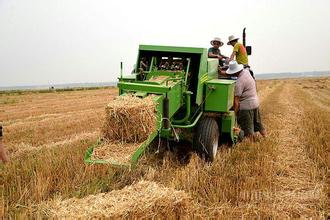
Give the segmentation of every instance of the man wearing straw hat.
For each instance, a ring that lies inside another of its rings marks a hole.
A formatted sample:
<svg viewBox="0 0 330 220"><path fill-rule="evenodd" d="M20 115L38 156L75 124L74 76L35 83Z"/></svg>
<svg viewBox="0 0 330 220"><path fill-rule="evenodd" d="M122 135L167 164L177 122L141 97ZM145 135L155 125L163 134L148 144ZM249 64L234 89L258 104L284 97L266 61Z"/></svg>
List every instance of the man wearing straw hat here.
<svg viewBox="0 0 330 220"><path fill-rule="evenodd" d="M223 46L224 43L223 43L219 37L215 37L214 39L210 41L210 43L212 46L208 51L208 57L211 58L218 58L219 60L219 64L222 65L223 63L223 61L222 60L227 58L229 58L223 55L222 55L220 50L219 47Z"/></svg>
<svg viewBox="0 0 330 220"><path fill-rule="evenodd" d="M237 117L237 121L241 128L244 132L244 136L250 138L252 141L254 138L254 133L259 132L264 138L266 135L266 131L262 124L259 109L259 101L256 90L256 85L255 81L252 77L247 69L244 69L244 65L240 64L233 60L229 62L229 67L226 72L229 75L238 77L237 78L235 86L234 99L234 110Z"/></svg>
<svg viewBox="0 0 330 220"><path fill-rule="evenodd" d="M232 35L228 37L228 41L227 45L232 45L233 47L233 51L230 57L230 61L235 59L234 58L236 57L236 60L238 64L243 64L245 67L248 66L248 57L246 49L242 43L238 42L238 39L240 38L233 36L235 35Z"/></svg>

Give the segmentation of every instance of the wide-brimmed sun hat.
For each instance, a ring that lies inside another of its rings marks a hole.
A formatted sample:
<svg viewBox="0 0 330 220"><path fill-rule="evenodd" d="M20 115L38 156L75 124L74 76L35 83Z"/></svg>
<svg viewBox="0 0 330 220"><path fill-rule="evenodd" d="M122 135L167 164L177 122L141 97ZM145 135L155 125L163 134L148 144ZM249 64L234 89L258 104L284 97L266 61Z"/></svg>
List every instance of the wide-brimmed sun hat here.
<svg viewBox="0 0 330 220"><path fill-rule="evenodd" d="M230 42L236 40L240 39L239 38L234 36L235 35L231 35L228 37L228 41L227 45L230 45Z"/></svg>
<svg viewBox="0 0 330 220"><path fill-rule="evenodd" d="M221 39L222 38L216 37L214 39L210 41L210 43L213 47L213 43L216 42L220 42L220 46L222 46L224 44Z"/></svg>
<svg viewBox="0 0 330 220"><path fill-rule="evenodd" d="M226 71L226 73L230 75L230 74L234 74L241 71L242 69L243 71L244 66L242 64L238 64L237 61L234 60L229 62L229 67Z"/></svg>

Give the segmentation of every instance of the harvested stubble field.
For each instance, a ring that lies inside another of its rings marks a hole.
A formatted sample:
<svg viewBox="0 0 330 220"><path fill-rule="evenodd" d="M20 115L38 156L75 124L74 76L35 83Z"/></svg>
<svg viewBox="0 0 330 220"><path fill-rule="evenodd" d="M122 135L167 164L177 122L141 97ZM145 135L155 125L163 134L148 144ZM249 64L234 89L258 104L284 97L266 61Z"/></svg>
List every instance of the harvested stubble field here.
<svg viewBox="0 0 330 220"><path fill-rule="evenodd" d="M132 171L116 169L106 165L85 165L82 160L85 149L96 141L103 122L104 108L117 94L117 89L100 89L96 90L43 93L0 94L0 120L4 126L4 141L12 161L7 165L0 164L0 216L22 218L41 217L71 217L84 216L126 218L212 218L226 219L236 217L273 217L277 218L294 217L308 217L321 218L329 215L329 144L330 138L327 130L330 126L330 78L311 78L309 79L271 80L257 82L261 105L262 118L269 134L267 139L259 139L256 143L243 142L233 148L223 147L212 164L206 164L193 153L189 159L180 160L178 152L166 152L161 155L150 154L143 157L136 169ZM139 205L128 201L127 198L136 198Z"/></svg>

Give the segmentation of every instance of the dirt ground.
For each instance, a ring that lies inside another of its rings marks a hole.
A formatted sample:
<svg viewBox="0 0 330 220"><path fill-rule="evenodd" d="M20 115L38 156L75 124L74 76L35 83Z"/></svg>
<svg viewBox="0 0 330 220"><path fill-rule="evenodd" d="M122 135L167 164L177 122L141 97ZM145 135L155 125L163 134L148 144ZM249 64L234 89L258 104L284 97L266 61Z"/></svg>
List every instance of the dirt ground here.
<svg viewBox="0 0 330 220"><path fill-rule="evenodd" d="M117 88L90 90L41 93L22 93L0 94L0 121L4 127L4 143L11 159L10 164L0 164L0 217L49 217L46 211L50 209L50 204L46 209L40 207L55 201L77 198L83 199L95 194L116 192L141 180L150 181L175 190L183 191L192 198L194 205L184 213L190 218L237 218L252 217L293 218L308 217L321 218L329 216L329 171L330 151L329 146L330 138L327 130L330 126L330 78L318 78L257 81L257 86L263 123L268 131L268 137L264 139L259 137L255 144L245 141L232 148L221 147L216 160L211 164L207 164L193 153L189 153L189 159L182 162L174 152L167 152L163 155L147 155L143 157L137 169L132 171L118 170L106 165L85 165L82 160L85 150L98 139L104 115L104 106L117 95ZM163 217L156 210L148 210L148 216ZM178 218L178 213L168 217ZM97 217L97 211L93 215Z"/></svg>

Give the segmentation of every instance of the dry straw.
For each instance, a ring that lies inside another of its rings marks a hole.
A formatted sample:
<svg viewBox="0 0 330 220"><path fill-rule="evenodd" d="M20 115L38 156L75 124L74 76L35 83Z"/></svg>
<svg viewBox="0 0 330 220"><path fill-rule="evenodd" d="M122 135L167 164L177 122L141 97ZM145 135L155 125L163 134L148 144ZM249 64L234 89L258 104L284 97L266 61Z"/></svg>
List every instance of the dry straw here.
<svg viewBox="0 0 330 220"><path fill-rule="evenodd" d="M142 99L134 96L127 95L125 96L120 96L115 99L107 105L106 109L105 122L103 126L102 131L104 138L110 141L135 142L140 142L146 140L149 135L155 130L156 126L156 115L155 110L156 104L153 100L151 95L147 97Z"/></svg>
<svg viewBox="0 0 330 220"><path fill-rule="evenodd" d="M136 150L142 143L143 142L134 143L130 143L116 142L118 143L113 142L109 142L107 143L106 143L101 146L94 148L92 156L92 159L95 160L99 159L108 161L112 163L127 164L130 160L132 155Z"/></svg>
<svg viewBox="0 0 330 220"><path fill-rule="evenodd" d="M102 193L94 195L90 195L81 199L73 198L66 200L55 200L45 205L41 205L41 209L49 216L57 218L73 219L80 218L134 218L134 219L159 217L164 218L178 218L189 214L193 207L193 203L192 198L183 191L178 191L173 189L160 186L156 182L141 181L136 184L128 186L120 190L115 190L108 193Z"/></svg>
<svg viewBox="0 0 330 220"><path fill-rule="evenodd" d="M155 82L160 83L169 78L169 76L155 76L150 79L148 80L151 82Z"/></svg>
<svg viewBox="0 0 330 220"><path fill-rule="evenodd" d="M106 141L103 145L95 148L92 155L93 160L99 159L106 160L113 163L129 163L131 156L156 128L156 105L152 95L142 99L131 95L127 95L125 96L119 96L107 105L104 124L102 128L102 135Z"/></svg>

